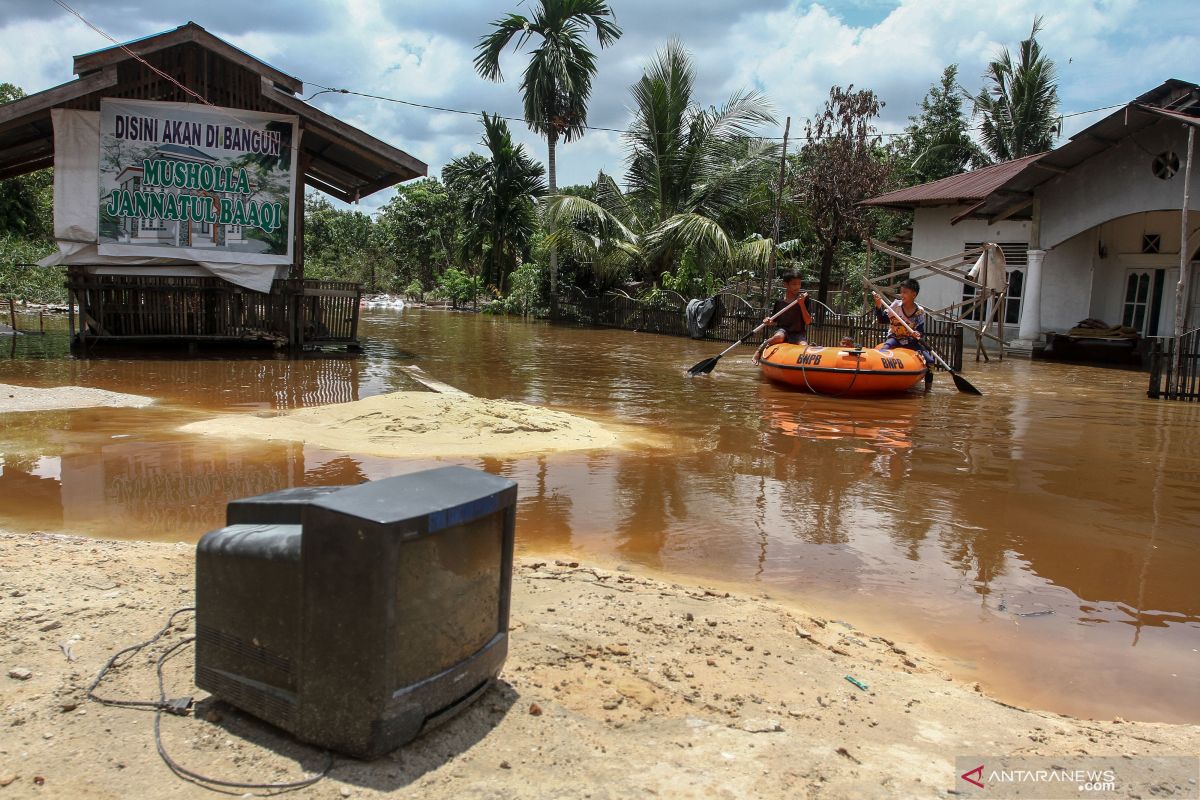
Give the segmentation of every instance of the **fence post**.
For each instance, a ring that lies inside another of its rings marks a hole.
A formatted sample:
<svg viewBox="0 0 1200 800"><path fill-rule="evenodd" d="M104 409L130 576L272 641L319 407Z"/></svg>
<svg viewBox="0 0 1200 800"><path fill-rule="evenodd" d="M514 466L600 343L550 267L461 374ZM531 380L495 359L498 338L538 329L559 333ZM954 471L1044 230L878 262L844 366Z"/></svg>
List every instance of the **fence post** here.
<svg viewBox="0 0 1200 800"><path fill-rule="evenodd" d="M1153 341L1150 356L1150 375L1147 396L1151 399L1158 399L1160 396L1160 371L1161 363L1162 339Z"/></svg>
<svg viewBox="0 0 1200 800"><path fill-rule="evenodd" d="M1175 350L1178 344L1178 339L1174 337L1168 340L1166 366L1165 393L1166 399L1171 399L1174 393L1174 380Z"/></svg>

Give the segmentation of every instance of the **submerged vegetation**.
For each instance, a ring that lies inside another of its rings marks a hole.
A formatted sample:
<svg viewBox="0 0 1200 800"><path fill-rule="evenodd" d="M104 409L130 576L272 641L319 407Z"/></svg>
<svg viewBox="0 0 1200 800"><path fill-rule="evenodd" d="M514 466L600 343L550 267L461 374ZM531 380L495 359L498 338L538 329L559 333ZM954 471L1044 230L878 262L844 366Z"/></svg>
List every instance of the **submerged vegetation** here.
<svg viewBox="0 0 1200 800"><path fill-rule="evenodd" d="M949 65L921 102L904 135L884 139L875 126L884 101L869 88L831 86L825 105L802 123L781 168L781 143L776 136L777 116L767 97L754 90L736 91L721 104L699 94L696 64L681 42L670 41L646 63L643 76L628 89L632 118L622 136L626 174L600 173L591 184L556 187L556 148L586 134L587 104L597 68L588 38L606 48L622 36L609 4L600 0L537 0L529 15L508 14L479 39L474 66L484 79L501 80L499 56L508 45L531 48L520 86L527 124L547 140L549 160L545 168L513 140L505 120L482 114L481 151L451 161L439 175L397 186L393 197L374 214L337 206L314 191L305 198L304 246L307 276L362 282L367 292L386 292L528 316L551 314L557 296L578 289L590 294L616 288L653 295L669 290L694 298L734 284L747 291L765 281L769 263L804 273L823 299L867 272L864 237L891 238L908 223L901 215L857 206L864 198L1052 147L1058 120L1055 65L1038 46L1039 18L1014 59L1006 50L991 62L976 94L959 85L957 65ZM25 268L52 251L52 170L0 180L0 296L43 302L65 300L62 269ZM0 104L25 96L20 87L0 82ZM981 140L973 140L964 103L980 121Z"/></svg>

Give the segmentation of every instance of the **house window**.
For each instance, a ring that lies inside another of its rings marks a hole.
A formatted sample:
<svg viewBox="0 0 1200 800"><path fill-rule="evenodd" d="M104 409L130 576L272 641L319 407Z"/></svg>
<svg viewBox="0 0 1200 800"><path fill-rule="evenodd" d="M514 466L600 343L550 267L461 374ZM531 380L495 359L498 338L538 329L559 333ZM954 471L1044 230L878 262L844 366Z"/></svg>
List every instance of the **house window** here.
<svg viewBox="0 0 1200 800"><path fill-rule="evenodd" d="M1008 283L1008 294L1004 320L1006 324L1019 324L1024 287L1025 272L1027 265L1028 244L1022 241L1014 243L998 243L1005 257L1006 271ZM961 314L960 319L969 321L982 322L986 317L985 310L980 304ZM962 302L975 298L977 291L974 287L963 284ZM982 243L970 242L964 245L964 251L970 251L980 248ZM964 261L968 269L979 256Z"/></svg>
<svg viewBox="0 0 1200 800"><path fill-rule="evenodd" d="M1155 336L1158 332L1158 318L1161 313L1163 289L1165 281L1165 269L1134 269L1127 272L1122 313L1122 325L1132 327L1142 336Z"/></svg>
<svg viewBox="0 0 1200 800"><path fill-rule="evenodd" d="M1142 254L1156 254L1160 252L1161 244L1161 234L1143 234L1141 250Z"/></svg>

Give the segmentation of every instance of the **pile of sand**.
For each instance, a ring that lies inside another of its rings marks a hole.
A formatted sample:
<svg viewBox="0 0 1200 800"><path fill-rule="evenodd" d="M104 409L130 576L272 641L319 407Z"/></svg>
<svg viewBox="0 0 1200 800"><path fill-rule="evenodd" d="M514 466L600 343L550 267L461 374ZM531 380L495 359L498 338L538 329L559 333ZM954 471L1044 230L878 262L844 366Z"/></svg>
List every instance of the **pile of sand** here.
<svg viewBox="0 0 1200 800"><path fill-rule="evenodd" d="M596 422L571 414L509 401L485 399L462 393L402 391L347 403L279 412L227 415L182 426L182 432L241 438L299 441L341 451L367 455L417 457L500 455L602 448L617 445L617 435Z"/></svg>
<svg viewBox="0 0 1200 800"><path fill-rule="evenodd" d="M93 407L143 407L155 402L154 398L108 391L89 387L67 386L48 388L39 388L6 384L0 384L0 413L73 409Z"/></svg>

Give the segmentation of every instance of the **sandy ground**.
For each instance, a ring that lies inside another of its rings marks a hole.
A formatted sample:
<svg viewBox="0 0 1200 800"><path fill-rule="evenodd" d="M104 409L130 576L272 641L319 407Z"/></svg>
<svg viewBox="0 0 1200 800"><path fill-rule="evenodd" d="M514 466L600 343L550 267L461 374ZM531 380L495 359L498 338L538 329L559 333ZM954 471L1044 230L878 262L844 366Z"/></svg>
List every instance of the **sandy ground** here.
<svg viewBox="0 0 1200 800"><path fill-rule="evenodd" d="M144 407L156 401L152 398L137 395L117 393L89 387L69 386L42 388L5 384L0 384L0 413L70 409L94 407Z"/></svg>
<svg viewBox="0 0 1200 800"><path fill-rule="evenodd" d="M500 683L462 715L398 751L370 763L337 756L326 779L290 795L305 798L379 797L420 798L915 798L952 796L955 755L980 752L1030 756L1193 754L1200 750L1200 726L1085 721L1007 706L949 678L910 645L770 600L672 582L667 578L543 557L520 559L515 571L511 649ZM107 541L56 535L0 533L0 798L195 798L214 795L173 775L155 753L151 712L100 705L85 699L85 690L112 654L155 633L173 610L193 603L193 549L190 545ZM163 743L174 759L193 771L230 781L268 782L299 778L322 763L322 756L193 688L191 646L185 646L166 668L167 696L197 695L194 714L163 718ZM98 689L106 697L155 698L154 651L133 658ZM1181 796L1175 786L1121 793L1121 797ZM164 641L173 643L194 630L188 613Z"/></svg>
<svg viewBox="0 0 1200 800"><path fill-rule="evenodd" d="M181 427L183 432L226 437L300 441L340 451L367 455L419 457L476 455L490 456L612 447L619 442L616 433L591 420L559 411L502 400L490 400L456 392L402 391L346 403L279 412L229 414Z"/></svg>

